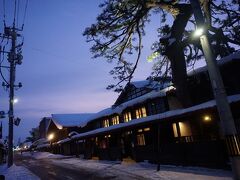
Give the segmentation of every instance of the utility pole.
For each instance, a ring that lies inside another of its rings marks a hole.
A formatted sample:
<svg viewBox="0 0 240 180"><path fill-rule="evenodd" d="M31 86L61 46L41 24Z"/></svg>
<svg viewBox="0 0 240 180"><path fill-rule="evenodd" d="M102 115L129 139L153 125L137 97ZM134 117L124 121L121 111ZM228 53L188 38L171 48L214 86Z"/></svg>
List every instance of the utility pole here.
<svg viewBox="0 0 240 180"><path fill-rule="evenodd" d="M8 54L8 61L10 66L9 67L5 66L1 66L0 68L8 68L10 72L9 81L7 82L3 77L4 81L2 85L9 89L9 109L8 114L9 122L8 149L8 167L12 166L13 164L13 129L14 125L18 125L20 121L20 119L18 118L14 119L14 94L15 88L19 88L23 86L20 82L18 85L15 85L15 77L16 65L19 64L19 66L22 62L21 48L23 44L24 43L17 45L17 37L21 35L16 32L18 31L22 31L15 27L15 24L13 24L13 27L6 27L5 25L3 37L11 40L11 45L10 52L4 51L1 52Z"/></svg>
<svg viewBox="0 0 240 180"><path fill-rule="evenodd" d="M18 32L23 31L24 23L26 15L28 0L26 1L24 13L23 21L21 29L17 28L16 25L16 17L18 20L18 13L19 13L17 9L17 1L15 0L14 9L14 16L12 28L11 26L6 26L5 15L5 0L3 3L3 7L4 11L3 12L4 32L2 35L0 32L0 37L2 37L2 43L4 39L11 40L11 44L10 53L9 51L5 51L5 47L8 43L4 45L3 50L2 49L0 45L0 53L3 53L3 58L5 53L9 56L8 57L9 66L6 66L2 65L3 61L1 61L0 68L6 68L10 71L9 80L6 80L6 79L1 72L0 74L3 80L2 86L6 88L6 90L9 89L9 109L8 113L3 112L2 114L8 114L9 122L8 148L8 167L9 167L13 165L13 129L14 125L18 126L20 122L21 118L14 118L14 92L16 88L21 88L23 84L19 83L17 84L19 85L15 85L15 81L16 65L21 65L23 57L21 53L22 53L23 40L22 39L22 43L18 44L17 42L17 38L21 36ZM18 1L18 7L19 5L20 1L19 3Z"/></svg>
<svg viewBox="0 0 240 180"><path fill-rule="evenodd" d="M202 34L200 34L200 41L208 68L208 71L212 86L213 91L215 98L221 124L222 131L225 142L228 150L229 158L231 162L234 179L240 180L240 136L237 132L232 114L230 106L228 102L227 96L221 76L220 72L218 68L217 63L211 48L211 45L208 40L208 33L204 18L201 9L200 5L199 0L190 0L198 29L202 27Z"/></svg>
<svg viewBox="0 0 240 180"><path fill-rule="evenodd" d="M14 92L15 74L15 66L16 48L16 36L15 26L13 26L13 27L10 34L12 39L12 45L11 50L9 54L8 60L10 64L10 72L9 91L9 129L9 135L8 140L9 144L8 149L8 167L9 167L13 165L13 131L14 113L13 103L14 101Z"/></svg>

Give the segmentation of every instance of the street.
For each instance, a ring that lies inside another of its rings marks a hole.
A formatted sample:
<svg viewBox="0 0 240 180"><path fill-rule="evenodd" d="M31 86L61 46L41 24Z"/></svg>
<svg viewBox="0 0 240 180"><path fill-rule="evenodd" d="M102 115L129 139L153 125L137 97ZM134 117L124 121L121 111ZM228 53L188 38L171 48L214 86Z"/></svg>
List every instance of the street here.
<svg viewBox="0 0 240 180"><path fill-rule="evenodd" d="M25 167L33 173L43 180L47 180L45 179L52 180L72 180L76 179L93 180L99 180L103 179L107 180L114 179L142 179L142 178L135 176L131 174L128 175L127 173L121 174L121 176L120 177L118 172L118 174L114 174L114 172L109 172L112 170L107 170L103 172L102 169L100 172L96 170L95 172L86 169L78 168L74 167L76 166L66 165L57 165L50 159L38 159L38 160L28 156L23 156L19 154L15 154L14 159L14 163L18 166L23 166Z"/></svg>

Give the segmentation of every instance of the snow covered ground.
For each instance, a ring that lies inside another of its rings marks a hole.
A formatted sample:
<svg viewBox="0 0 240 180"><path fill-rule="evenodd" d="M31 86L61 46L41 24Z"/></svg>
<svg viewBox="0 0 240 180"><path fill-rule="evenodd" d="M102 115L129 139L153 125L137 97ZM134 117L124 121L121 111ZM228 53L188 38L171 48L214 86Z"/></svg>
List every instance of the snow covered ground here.
<svg viewBox="0 0 240 180"><path fill-rule="evenodd" d="M110 175L116 175L119 177L123 177L124 174L132 175L133 177L137 177L140 179L144 179L157 180L161 179L166 180L173 180L177 179L186 180L190 180L194 179L201 180L228 180L232 179L231 176L231 172L229 171L212 169L196 167L186 167L165 165L161 165L161 170L156 172L156 165L148 163L149 162L136 163L132 161L124 161L122 162L118 161L86 160L78 158L72 157L68 157L60 155L56 155L45 152L34 152L32 156L30 153L24 153L23 156L31 156L37 159L41 159L48 158L53 163L59 166L67 167L71 167L73 169L82 169L96 173L103 176Z"/></svg>
<svg viewBox="0 0 240 180"><path fill-rule="evenodd" d="M56 159L63 158L72 157L70 156L65 156L58 154L52 154L48 152L23 152L22 155L28 157L32 157L36 159Z"/></svg>
<svg viewBox="0 0 240 180"><path fill-rule="evenodd" d="M4 175L6 180L40 180L40 178L39 178L35 175L29 171L29 170L22 166L18 166L14 165L9 168L8 169L6 164L0 166L0 175Z"/></svg>

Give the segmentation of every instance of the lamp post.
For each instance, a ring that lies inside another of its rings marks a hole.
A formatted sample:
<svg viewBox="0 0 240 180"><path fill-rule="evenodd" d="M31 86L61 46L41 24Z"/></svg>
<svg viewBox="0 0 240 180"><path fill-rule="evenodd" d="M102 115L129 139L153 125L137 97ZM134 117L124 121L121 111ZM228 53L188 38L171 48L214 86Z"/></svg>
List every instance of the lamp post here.
<svg viewBox="0 0 240 180"><path fill-rule="evenodd" d="M214 95L221 123L222 133L224 140L225 140L231 162L234 179L240 180L240 143L239 136L237 133L235 126L234 121L230 107L228 102L226 93L221 76L220 72L218 68L217 63L212 51L211 46L208 40L206 27L204 18L201 10L200 5L198 0L190 0L197 26L198 32L194 35L199 35L201 44L207 65L209 75L211 82Z"/></svg>
<svg viewBox="0 0 240 180"><path fill-rule="evenodd" d="M48 139L50 142L50 147L52 150L52 141L54 138L54 133L52 133L48 135Z"/></svg>

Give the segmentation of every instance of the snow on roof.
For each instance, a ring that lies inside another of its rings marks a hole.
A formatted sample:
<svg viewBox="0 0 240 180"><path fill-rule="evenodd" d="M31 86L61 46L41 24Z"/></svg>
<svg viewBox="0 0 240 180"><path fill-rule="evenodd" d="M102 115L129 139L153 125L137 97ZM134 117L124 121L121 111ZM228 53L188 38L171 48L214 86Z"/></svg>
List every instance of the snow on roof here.
<svg viewBox="0 0 240 180"><path fill-rule="evenodd" d="M145 87L150 84L150 80L145 80L141 81L135 81L130 83L136 87L136 88L140 88Z"/></svg>
<svg viewBox="0 0 240 180"><path fill-rule="evenodd" d="M32 145L33 146L35 146L43 144L48 143L48 140L46 138L43 138L39 139L33 142Z"/></svg>
<svg viewBox="0 0 240 180"><path fill-rule="evenodd" d="M173 110L158 114L150 116L144 117L145 118L134 119L128 122L110 126L109 127L101 128L90 131L73 136L72 139L76 139L84 137L101 133L108 132L113 130L120 129L128 127L139 124L143 124L143 123L155 121L162 120L180 115L183 115L188 113L205 109L211 108L216 106L216 102L215 100L211 100L211 101L206 102L198 105L183 109L181 109ZM235 102L240 101L240 94L238 94L236 95L228 96L228 102L231 103Z"/></svg>
<svg viewBox="0 0 240 180"><path fill-rule="evenodd" d="M71 140L71 138L66 138L64 139L63 139L57 142L56 144L62 144Z"/></svg>
<svg viewBox="0 0 240 180"><path fill-rule="evenodd" d="M82 113L80 114L52 114L52 121L54 122L58 129L62 129L64 127L72 127L76 126L80 127L84 127L88 122L89 117L93 115L93 113Z"/></svg>
<svg viewBox="0 0 240 180"><path fill-rule="evenodd" d="M48 143L46 144L42 144L37 146L36 149L38 149L46 147L50 147L50 144Z"/></svg>
<svg viewBox="0 0 240 180"><path fill-rule="evenodd" d="M133 99L121 104L120 105L113 108L108 108L101 111L91 116L90 115L89 121L90 121L106 116L111 115L117 113L115 114L120 114L123 110L136 104L141 103L148 99L152 99L158 97L166 96L166 93L171 90L176 88L172 87L174 86L170 86L161 90L152 90L152 91L134 99Z"/></svg>
<svg viewBox="0 0 240 180"><path fill-rule="evenodd" d="M147 79L148 80L136 81L129 83L131 84L137 88L142 88L144 87L152 89L161 89L165 88L171 84L170 80L166 81L158 81Z"/></svg>
<svg viewBox="0 0 240 180"><path fill-rule="evenodd" d="M220 66L225 64L234 60L240 60L240 51L236 51L238 52L235 52L227 56L222 58L219 60L217 60L218 65L220 65ZM203 72L207 70L207 66L202 66L204 67L201 67L189 72L188 75L190 76L198 73Z"/></svg>

